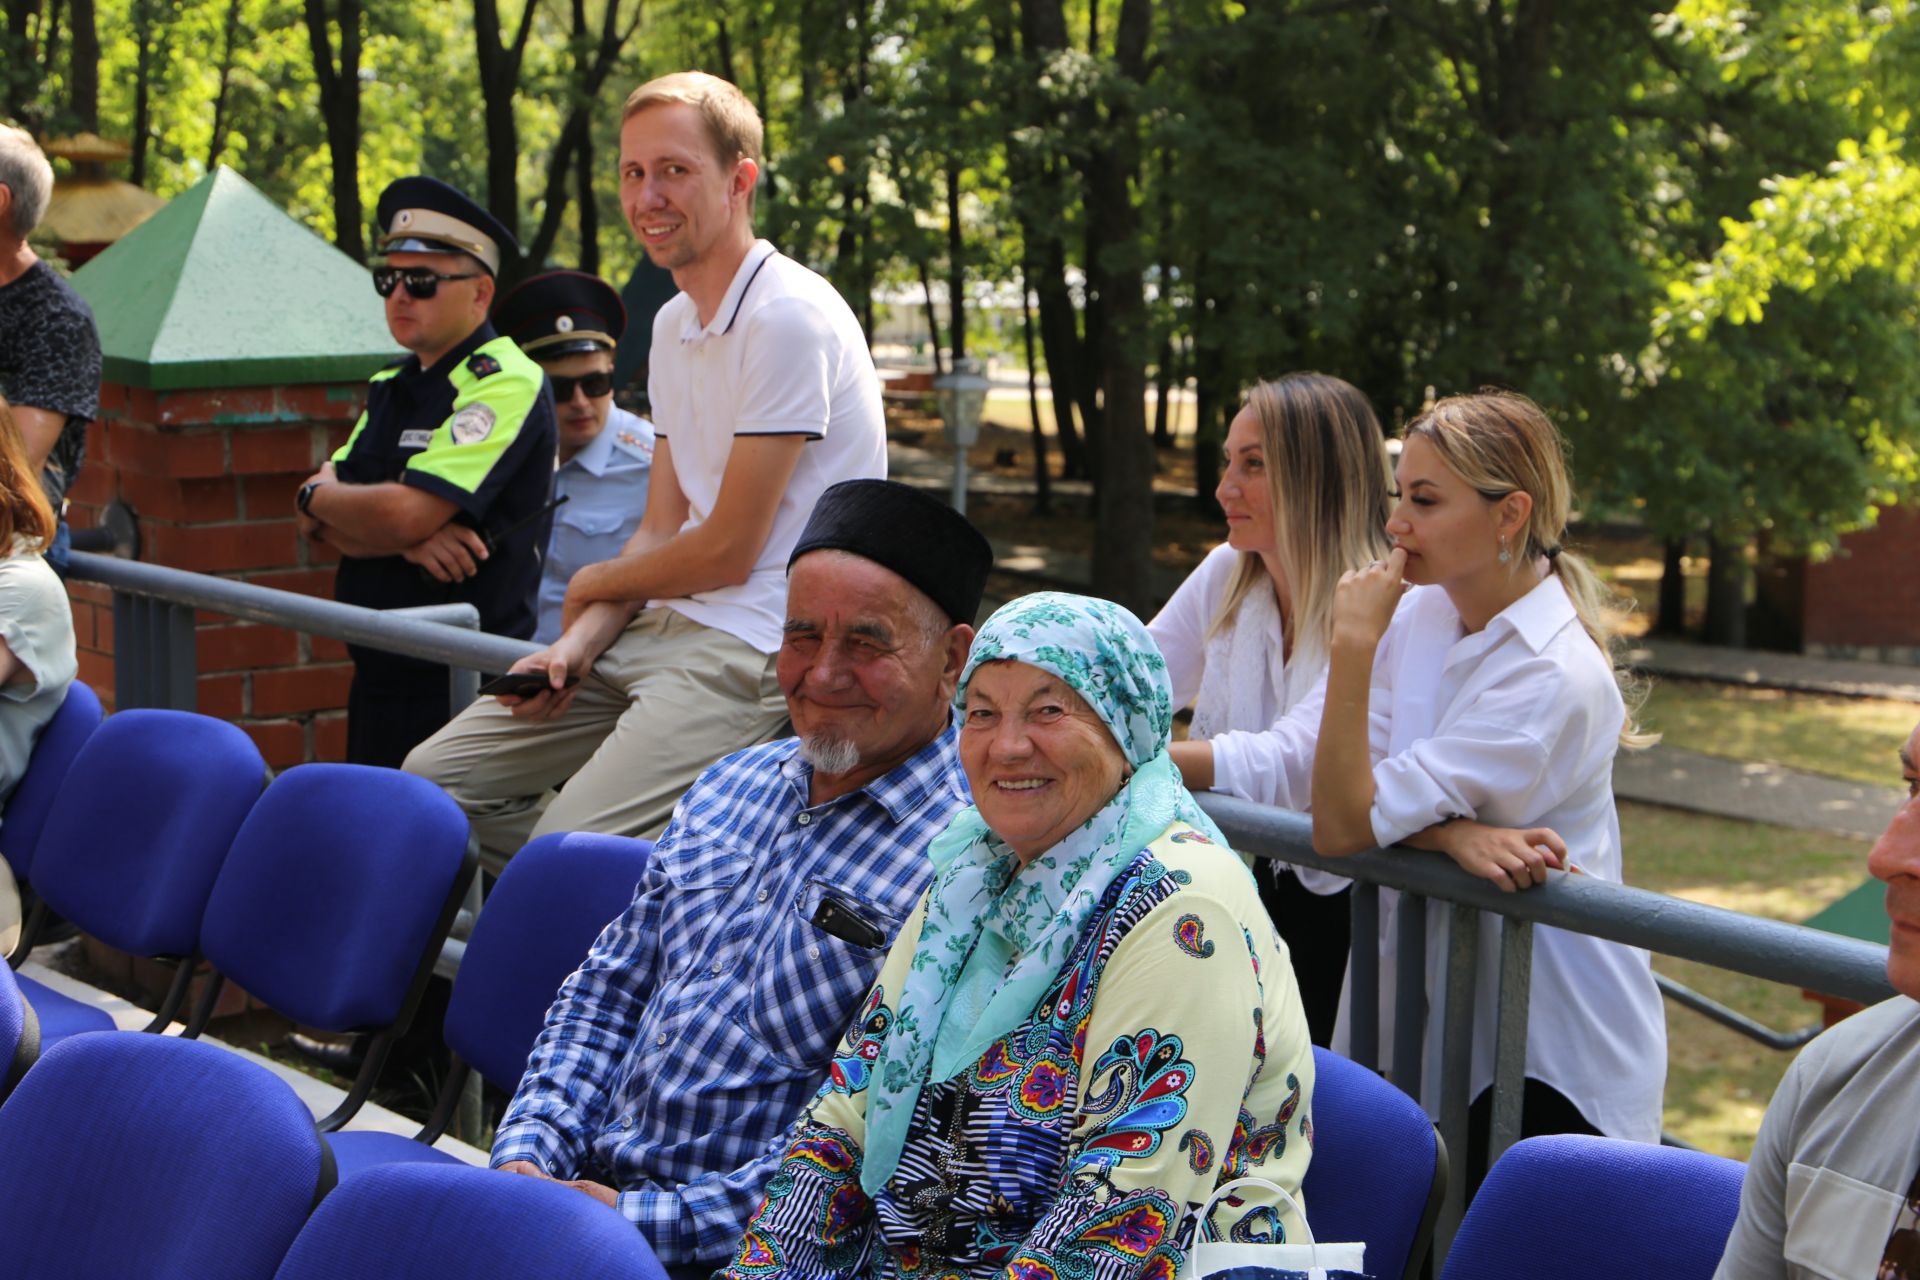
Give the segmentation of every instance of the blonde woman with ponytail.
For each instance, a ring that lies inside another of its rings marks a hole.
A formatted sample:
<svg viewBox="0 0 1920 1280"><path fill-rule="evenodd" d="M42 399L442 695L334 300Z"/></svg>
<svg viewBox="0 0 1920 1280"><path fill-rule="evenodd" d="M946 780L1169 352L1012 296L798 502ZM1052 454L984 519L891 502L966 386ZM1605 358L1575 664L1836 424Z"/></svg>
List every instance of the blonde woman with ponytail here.
<svg viewBox="0 0 1920 1280"><path fill-rule="evenodd" d="M1517 393L1488 392L1444 399L1410 423L1397 471L1390 554L1342 578L1336 597L1327 688L1311 788L1315 848L1332 857L1397 844L1441 853L1508 892L1544 883L1551 868L1616 882L1623 878L1620 839L1611 782L1616 749L1640 743L1611 651L1604 592L1589 568L1563 545L1573 496L1558 431L1537 406ZM1664 1015L1646 952L1540 925L1535 930L1522 1133L1590 1132L1651 1142L1659 1138L1666 1059ZM1475 1006L1469 1189L1485 1174L1496 1000L1497 925L1484 916ZM1401 1081L1436 1111L1439 1018L1430 1018L1425 1081ZM1381 912L1382 987L1394 974L1395 904ZM1429 976L1443 973L1444 917L1431 905Z"/></svg>
<svg viewBox="0 0 1920 1280"><path fill-rule="evenodd" d="M1342 574L1386 554L1390 479L1383 430L1364 394L1341 379L1309 371L1258 383L1229 427L1216 497L1226 517L1228 540L1209 554L1148 627L1167 660L1176 704L1195 708L1189 738L1170 749L1187 785L1296 809L1306 807L1337 585ZM1265 905L1291 954L1312 1037L1323 1046L1331 1037L1350 941L1347 880L1322 874L1299 876L1279 862L1264 862L1257 873Z"/></svg>

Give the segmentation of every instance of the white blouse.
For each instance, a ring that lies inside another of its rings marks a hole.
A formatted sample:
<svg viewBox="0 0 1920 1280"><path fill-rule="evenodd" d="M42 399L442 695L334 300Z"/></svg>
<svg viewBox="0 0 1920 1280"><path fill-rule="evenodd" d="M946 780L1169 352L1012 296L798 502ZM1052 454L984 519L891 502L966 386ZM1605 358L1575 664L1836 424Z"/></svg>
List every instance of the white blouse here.
<svg viewBox="0 0 1920 1280"><path fill-rule="evenodd" d="M1210 636L1208 630L1233 582L1242 553L1223 543L1208 554L1147 626L1167 662L1175 707L1196 707L1192 737L1213 744L1215 781L1211 789L1302 811L1308 806L1313 754L1325 692L1326 655L1296 647L1291 663L1283 659L1284 635L1276 604L1252 591L1226 626Z"/></svg>
<svg viewBox="0 0 1920 1280"><path fill-rule="evenodd" d="M1385 635L1371 675L1370 731L1376 793L1370 817L1375 838L1384 847L1454 815L1504 827L1549 827L1566 841L1572 863L1593 879L1622 882L1620 835L1612 788L1612 766L1626 712L1606 656L1585 632L1558 577L1552 575L1470 636L1444 590L1430 585L1407 593ZM1526 1073L1565 1095L1597 1129L1611 1136L1653 1142L1659 1138L1667 1054L1664 1012L1647 952L1576 933L1535 926ZM1492 1081L1499 938L1498 919L1481 917L1471 1089L1475 1096ZM1428 1033L1422 1099L1436 1115L1446 910L1433 902L1428 927ZM1397 894L1385 891L1381 919L1383 1041L1390 1042ZM1345 1043L1345 1016L1335 1044Z"/></svg>

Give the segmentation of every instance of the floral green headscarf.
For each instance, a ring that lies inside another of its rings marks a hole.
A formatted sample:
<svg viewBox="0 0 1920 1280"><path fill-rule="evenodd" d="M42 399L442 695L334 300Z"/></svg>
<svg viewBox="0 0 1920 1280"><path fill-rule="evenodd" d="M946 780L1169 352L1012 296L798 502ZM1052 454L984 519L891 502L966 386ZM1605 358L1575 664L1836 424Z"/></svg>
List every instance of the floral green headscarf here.
<svg viewBox="0 0 1920 1280"><path fill-rule="evenodd" d="M919 1094L928 1082L952 1079L1028 1015L1075 947L1095 908L1115 877L1177 818L1224 844L1224 839L1187 792L1168 754L1172 715L1171 687L1164 658L1138 618L1111 602L1047 591L1022 597L997 610L978 633L954 698L962 713L971 676L985 663L1014 660L1047 671L1071 687L1105 723L1133 771L1131 779L1088 821L1021 869L1011 849L989 830L976 807L963 809L929 849L935 869L924 923L892 1026L876 1061L868 1095L861 1187L874 1195L895 1171Z"/></svg>

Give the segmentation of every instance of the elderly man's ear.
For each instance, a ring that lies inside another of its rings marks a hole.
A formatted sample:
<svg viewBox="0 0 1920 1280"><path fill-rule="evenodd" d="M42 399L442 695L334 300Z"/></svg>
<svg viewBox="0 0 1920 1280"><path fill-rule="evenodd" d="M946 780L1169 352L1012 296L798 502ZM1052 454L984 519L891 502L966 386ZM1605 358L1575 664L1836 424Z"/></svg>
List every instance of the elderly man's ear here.
<svg viewBox="0 0 1920 1280"><path fill-rule="evenodd" d="M946 650L942 679L946 696L950 699L969 656L975 633L974 628L967 624L959 624L949 629L944 639Z"/></svg>

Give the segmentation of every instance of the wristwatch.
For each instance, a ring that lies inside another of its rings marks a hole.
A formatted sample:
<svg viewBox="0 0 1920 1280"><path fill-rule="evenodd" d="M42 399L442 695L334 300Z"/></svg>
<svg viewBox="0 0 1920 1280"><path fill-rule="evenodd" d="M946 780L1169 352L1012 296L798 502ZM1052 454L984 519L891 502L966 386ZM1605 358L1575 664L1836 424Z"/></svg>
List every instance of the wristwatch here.
<svg viewBox="0 0 1920 1280"><path fill-rule="evenodd" d="M311 518L310 505L314 492L327 481L315 480L302 485L297 491L296 502L297 509L301 515Z"/></svg>

